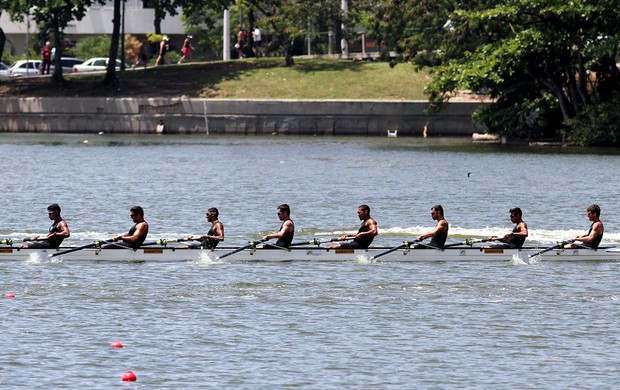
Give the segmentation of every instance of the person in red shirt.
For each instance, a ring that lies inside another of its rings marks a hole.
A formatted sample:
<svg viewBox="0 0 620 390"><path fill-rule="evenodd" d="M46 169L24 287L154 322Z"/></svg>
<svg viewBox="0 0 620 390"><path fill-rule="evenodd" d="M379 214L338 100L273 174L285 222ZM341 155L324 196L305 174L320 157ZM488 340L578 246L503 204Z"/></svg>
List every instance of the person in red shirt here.
<svg viewBox="0 0 620 390"><path fill-rule="evenodd" d="M40 72L42 74L49 74L50 72L51 63L52 57L52 46L51 42L47 41L44 48L41 51L41 58L42 60Z"/></svg>

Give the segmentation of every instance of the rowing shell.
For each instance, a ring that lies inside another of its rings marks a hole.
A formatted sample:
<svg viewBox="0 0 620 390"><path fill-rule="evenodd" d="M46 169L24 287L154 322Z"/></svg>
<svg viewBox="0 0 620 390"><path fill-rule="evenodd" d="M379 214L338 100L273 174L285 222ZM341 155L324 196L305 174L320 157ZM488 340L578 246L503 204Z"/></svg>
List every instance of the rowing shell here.
<svg viewBox="0 0 620 390"><path fill-rule="evenodd" d="M401 249L377 258L375 261L386 262L410 262L427 261L450 262L477 261L517 261L530 262L530 260L541 261L620 261L620 247L592 249L554 249L529 260L529 256L538 252L542 248L507 249L459 247L441 250L433 249ZM122 249L118 248L102 249L91 248L52 257L53 253L70 249L71 247L44 250L38 249L25 249L14 247L0 247L0 261L100 261L123 262L218 262L220 257L235 248L225 247L212 250L166 247L159 248L147 247L136 249ZM391 249L386 247L376 247L365 250L339 249L330 249L319 247L295 247L287 250L277 249L250 248L240 251L225 258L220 262L250 262L321 261L328 262L351 261L372 261L373 257Z"/></svg>

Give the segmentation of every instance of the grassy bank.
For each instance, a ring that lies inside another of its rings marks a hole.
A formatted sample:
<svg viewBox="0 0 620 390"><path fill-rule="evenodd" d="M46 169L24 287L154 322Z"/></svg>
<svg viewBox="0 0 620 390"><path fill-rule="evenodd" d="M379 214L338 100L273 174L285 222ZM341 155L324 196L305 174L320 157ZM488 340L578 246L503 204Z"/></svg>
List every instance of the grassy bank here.
<svg viewBox="0 0 620 390"><path fill-rule="evenodd" d="M430 79L428 72L415 72L412 66L403 64L391 69L386 62L364 62L345 60L297 59L294 67L283 67L283 58L262 58L223 62L195 63L168 66L118 73L119 83L118 88L114 89L100 86L103 74L66 75L67 85L61 90L51 87L49 79L44 77L16 80L0 84L0 96L56 96L79 97L92 96L137 97L178 96L220 98L326 99L359 99L414 100L425 99L423 89Z"/></svg>

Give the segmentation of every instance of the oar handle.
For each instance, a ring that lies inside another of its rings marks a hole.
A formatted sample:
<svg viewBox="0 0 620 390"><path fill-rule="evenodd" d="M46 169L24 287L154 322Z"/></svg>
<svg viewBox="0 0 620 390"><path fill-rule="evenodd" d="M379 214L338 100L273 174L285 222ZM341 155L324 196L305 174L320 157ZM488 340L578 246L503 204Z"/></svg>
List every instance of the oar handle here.
<svg viewBox="0 0 620 390"><path fill-rule="evenodd" d="M312 245L320 245L321 241L318 239L311 239L313 240L293 243L290 244L289 247L292 246Z"/></svg>
<svg viewBox="0 0 620 390"><path fill-rule="evenodd" d="M456 243L452 244L444 245L444 248L458 246L462 245L465 246L473 246L473 244L486 242L495 240L493 239L488 238L484 239L468 238L466 239L460 243Z"/></svg>
<svg viewBox="0 0 620 390"><path fill-rule="evenodd" d="M256 241L251 241L247 244L223 255L218 257L218 259L222 259L234 254L251 247L254 247L259 244L268 240L264 239L261 239Z"/></svg>
<svg viewBox="0 0 620 390"><path fill-rule="evenodd" d="M398 250L402 248L409 248L413 245L419 242L419 240L414 240L413 242L409 242L405 241L400 245L390 249L386 251L373 256L371 256L370 260L373 260L391 253Z"/></svg>

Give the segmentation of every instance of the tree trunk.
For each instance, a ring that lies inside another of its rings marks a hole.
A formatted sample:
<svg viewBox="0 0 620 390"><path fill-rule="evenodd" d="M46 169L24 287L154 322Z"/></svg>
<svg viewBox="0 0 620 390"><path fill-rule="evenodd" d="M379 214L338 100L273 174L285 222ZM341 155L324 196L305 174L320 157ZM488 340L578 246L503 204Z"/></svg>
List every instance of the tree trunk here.
<svg viewBox="0 0 620 390"><path fill-rule="evenodd" d="M159 35L161 35L161 22L163 18L162 16L161 7L159 1L155 1L154 4L154 25L155 33Z"/></svg>
<svg viewBox="0 0 620 390"><path fill-rule="evenodd" d="M120 17L121 0L114 0L113 21L113 30L110 47L108 63L106 71L106 75L102 83L103 85L116 88L118 85L118 81L116 77L116 61L118 54L119 37L120 33L121 15Z"/></svg>
<svg viewBox="0 0 620 390"><path fill-rule="evenodd" d="M54 67L55 67L54 72L51 78L53 84L60 88L64 87L64 79L62 73L62 66L61 59L63 51L63 46L62 48L63 41L61 38L61 34L60 27L58 11L52 13L53 23L54 45L55 50L55 54L53 59Z"/></svg>
<svg viewBox="0 0 620 390"><path fill-rule="evenodd" d="M4 32L0 26L0 63L2 59L2 56L6 42L6 36Z"/></svg>

